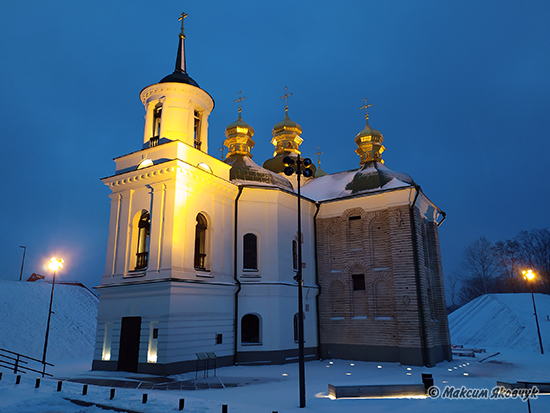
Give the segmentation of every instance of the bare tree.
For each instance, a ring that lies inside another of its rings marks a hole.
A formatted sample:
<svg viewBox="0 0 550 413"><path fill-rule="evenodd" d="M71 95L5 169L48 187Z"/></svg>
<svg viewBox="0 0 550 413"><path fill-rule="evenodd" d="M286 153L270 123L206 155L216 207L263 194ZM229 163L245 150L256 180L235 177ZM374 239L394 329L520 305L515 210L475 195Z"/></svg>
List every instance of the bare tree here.
<svg viewBox="0 0 550 413"><path fill-rule="evenodd" d="M538 229L540 230L521 231L514 239L518 246L518 254L522 268L532 268L538 275L541 279L534 288L538 291L546 293L550 293L550 231L547 229Z"/></svg>
<svg viewBox="0 0 550 413"><path fill-rule="evenodd" d="M496 292L498 286L497 277L499 268L493 250L493 244L483 236L478 239L464 249L462 264L461 264L463 272L461 279L462 286L460 292L461 301L468 302L481 295Z"/></svg>
<svg viewBox="0 0 550 413"><path fill-rule="evenodd" d="M449 313L455 310L460 307L461 303L458 299L458 291L460 283L460 274L456 271L452 271L451 273L446 275L445 280L445 286L446 294L448 298L447 303L447 307Z"/></svg>
<svg viewBox="0 0 550 413"><path fill-rule="evenodd" d="M500 281L500 292L519 292L525 290L525 286L520 274L521 261L520 252L520 247L518 242L514 240L497 241L493 246L493 253L499 269L498 269Z"/></svg>

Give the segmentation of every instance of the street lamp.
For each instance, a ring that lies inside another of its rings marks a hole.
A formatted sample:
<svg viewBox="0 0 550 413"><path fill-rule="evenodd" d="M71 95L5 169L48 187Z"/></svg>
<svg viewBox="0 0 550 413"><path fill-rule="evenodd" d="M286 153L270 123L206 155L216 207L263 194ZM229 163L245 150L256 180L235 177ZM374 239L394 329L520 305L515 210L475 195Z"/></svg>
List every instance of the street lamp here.
<svg viewBox="0 0 550 413"><path fill-rule="evenodd" d="M297 268L297 273L295 278L298 283L298 331L299 353L299 377L300 399L300 408L306 407L305 390L305 367L304 344L304 326L303 321L304 317L303 306L303 286L302 263L302 242L301 219L301 205L300 176L303 174L305 178L313 176L313 171L309 168L312 164L311 159L307 158L302 158L298 155L296 161L287 155L283 160L285 167L284 171L285 175L289 176L296 172L297 178L298 210L298 217Z"/></svg>
<svg viewBox="0 0 550 413"><path fill-rule="evenodd" d="M21 269L20 276L20 282L22 279L22 277L24 265L26 250L26 246L21 246L19 247L24 249L24 253L23 253Z"/></svg>
<svg viewBox="0 0 550 413"><path fill-rule="evenodd" d="M63 267L63 260L53 257L49 263L49 267L53 272L53 279L51 293L49 308L47 323L43 355L42 361L43 367L42 378L45 374L46 364L46 357L48 341L50 324L52 309L53 298L56 272L58 269Z"/></svg>
<svg viewBox="0 0 550 413"><path fill-rule="evenodd" d="M543 346L541 336L538 319L535 302L532 286L532 281L536 278L536 274L530 269L526 270L523 270L522 273L525 279L527 280L530 287L530 292L531 292L534 311L534 314L536 322L537 330L539 341L540 346L541 354L544 354Z"/></svg>

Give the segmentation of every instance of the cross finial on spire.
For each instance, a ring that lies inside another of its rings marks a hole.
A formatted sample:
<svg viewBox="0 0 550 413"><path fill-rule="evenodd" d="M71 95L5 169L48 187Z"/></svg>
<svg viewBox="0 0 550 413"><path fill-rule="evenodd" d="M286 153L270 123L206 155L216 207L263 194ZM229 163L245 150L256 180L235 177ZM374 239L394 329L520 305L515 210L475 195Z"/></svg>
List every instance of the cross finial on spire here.
<svg viewBox="0 0 550 413"><path fill-rule="evenodd" d="M183 11L179 19L178 20L182 22L181 24L181 28L180 37L185 38L184 29L184 20L188 15L184 12Z"/></svg>
<svg viewBox="0 0 550 413"><path fill-rule="evenodd" d="M239 98L234 101L234 102L239 104L238 105L239 118L241 118L242 106L242 101L246 99L246 97L242 97L242 91L239 91Z"/></svg>
<svg viewBox="0 0 550 413"><path fill-rule="evenodd" d="M320 151L320 147L318 145L317 150L318 150L316 154L315 152L314 155L318 156L318 163L319 169L321 164L320 158L320 155L324 153L325 152Z"/></svg>
<svg viewBox="0 0 550 413"><path fill-rule="evenodd" d="M367 99L369 98L365 98L364 101L365 102L364 106L360 107L359 110L364 109L365 109L365 117L367 125L368 126L369 115L368 112L368 108L373 106L373 104L367 104Z"/></svg>
<svg viewBox="0 0 550 413"><path fill-rule="evenodd" d="M224 156L225 147L223 144L221 148L219 148L219 150L221 153L221 159L223 162Z"/></svg>
<svg viewBox="0 0 550 413"><path fill-rule="evenodd" d="M286 85L285 87L285 93L281 98L281 99L285 99L285 113L289 112L288 111L288 97L292 96L293 93L291 93L289 94Z"/></svg>

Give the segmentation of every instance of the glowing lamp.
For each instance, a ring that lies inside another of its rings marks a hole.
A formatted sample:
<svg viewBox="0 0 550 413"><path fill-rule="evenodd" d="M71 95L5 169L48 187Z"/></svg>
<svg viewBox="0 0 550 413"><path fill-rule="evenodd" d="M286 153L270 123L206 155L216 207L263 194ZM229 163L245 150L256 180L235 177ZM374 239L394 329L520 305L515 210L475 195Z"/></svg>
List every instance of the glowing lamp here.
<svg viewBox="0 0 550 413"><path fill-rule="evenodd" d="M50 262L49 264L49 268L53 271L57 271L58 269L63 267L63 259L58 259L54 257L52 257Z"/></svg>
<svg viewBox="0 0 550 413"><path fill-rule="evenodd" d="M532 281L536 276L536 274L530 269L522 271L524 278L530 281Z"/></svg>

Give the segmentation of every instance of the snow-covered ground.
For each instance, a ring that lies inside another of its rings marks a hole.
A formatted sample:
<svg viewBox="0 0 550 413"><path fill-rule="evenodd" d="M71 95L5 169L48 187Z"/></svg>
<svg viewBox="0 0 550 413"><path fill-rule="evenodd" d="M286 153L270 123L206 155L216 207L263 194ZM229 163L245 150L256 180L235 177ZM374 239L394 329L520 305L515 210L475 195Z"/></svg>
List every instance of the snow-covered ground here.
<svg viewBox="0 0 550 413"><path fill-rule="evenodd" d="M550 381L550 354L540 355L530 294L482 296L450 315L453 343L486 348L488 353L471 358L456 358L451 362L443 362L432 368L399 365L394 363L373 363L339 360L313 361L306 363L306 408L299 409L298 378L298 364L275 366L235 366L218 369L217 376L220 383L241 383L243 386L200 390L146 390L117 388L114 399L110 400L110 388L90 385L86 396L82 396L82 384L64 381L61 393L56 391L57 379L92 377L132 379L145 376L118 372L90 372L90 358L74 359L64 363L62 356L53 370L56 379L43 380L39 389L34 388L36 375L22 376L21 384L15 386L15 376L5 369L0 384L0 412L106 412L101 408L78 406L65 399L76 399L141 412L161 412L178 411L178 399L185 399L184 412L221 412L222 404L228 404L228 412L339 412L362 413L366 411L419 412L466 412L483 411L508 412L527 411L527 404L519 399L456 400L439 398L368 399L328 399L328 384L343 385L394 384L421 383L421 373L431 373L437 386L443 391L446 386L487 389L491 392L497 381ZM543 342L550 343L550 323L546 317L550 312L550 296L536 295ZM532 412L550 412L550 395L531 400ZM195 377L193 373L172 377L178 381ZM148 393L148 404L141 404L142 393ZM497 353L501 354L479 363L482 357ZM1 326L3 331L8 321L4 318Z"/></svg>
<svg viewBox="0 0 550 413"><path fill-rule="evenodd" d="M51 294L51 284L43 281L29 282L24 282L5 280L0 280L0 348L18 352L33 358L42 359L48 312ZM92 360L96 333L97 321L98 298L86 288L74 285L56 284L54 290L54 294L48 344L47 361Z"/></svg>

